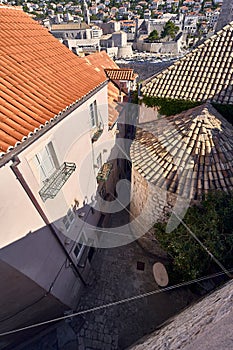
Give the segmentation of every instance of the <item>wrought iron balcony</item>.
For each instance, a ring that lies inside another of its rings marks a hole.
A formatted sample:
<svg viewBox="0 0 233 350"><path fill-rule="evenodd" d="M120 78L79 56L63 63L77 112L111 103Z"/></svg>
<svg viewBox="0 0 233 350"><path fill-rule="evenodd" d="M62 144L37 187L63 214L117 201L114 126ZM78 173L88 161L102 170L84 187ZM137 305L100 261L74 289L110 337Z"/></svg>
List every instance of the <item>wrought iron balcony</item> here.
<svg viewBox="0 0 233 350"><path fill-rule="evenodd" d="M93 143L98 140L100 136L101 136L103 132L103 128L99 127L94 133L92 136L92 143Z"/></svg>
<svg viewBox="0 0 233 350"><path fill-rule="evenodd" d="M103 182L107 181L111 172L113 166L112 163L108 162L106 163L104 163L97 175L96 180L97 178L97 183Z"/></svg>
<svg viewBox="0 0 233 350"><path fill-rule="evenodd" d="M55 198L55 197L66 182L74 171L75 171L76 167L75 163L71 163L65 162L60 166L60 168L55 171L45 182L44 185L39 192L40 195L44 203L47 199L51 199Z"/></svg>

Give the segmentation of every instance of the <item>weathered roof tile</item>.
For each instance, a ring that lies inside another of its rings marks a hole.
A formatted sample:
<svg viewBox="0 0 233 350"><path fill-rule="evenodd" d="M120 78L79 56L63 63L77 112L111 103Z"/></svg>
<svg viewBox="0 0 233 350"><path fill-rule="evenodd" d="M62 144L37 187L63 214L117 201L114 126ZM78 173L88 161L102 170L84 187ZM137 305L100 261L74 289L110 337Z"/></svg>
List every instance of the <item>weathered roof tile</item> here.
<svg viewBox="0 0 233 350"><path fill-rule="evenodd" d="M229 103L233 103L233 91L232 87L233 67L233 22L228 25L216 35L214 35L178 61L152 78L151 80L147 79L145 84L142 88L143 95L199 101L205 101L209 100L225 104Z"/></svg>
<svg viewBox="0 0 233 350"><path fill-rule="evenodd" d="M150 174L150 182L157 186L162 186L166 185L167 190L177 194L198 199L202 194L210 189L232 190L229 186L232 182L233 174L233 127L208 103L173 116L163 118L153 122L145 123L138 127L136 138L132 144L131 149L131 157L133 165L140 169L142 173ZM154 165L150 164L153 160Z"/></svg>
<svg viewBox="0 0 233 350"><path fill-rule="evenodd" d="M105 69L106 75L107 75L109 79L114 80L126 80L131 81L135 80L136 76L133 71L133 69L119 68L117 69Z"/></svg>

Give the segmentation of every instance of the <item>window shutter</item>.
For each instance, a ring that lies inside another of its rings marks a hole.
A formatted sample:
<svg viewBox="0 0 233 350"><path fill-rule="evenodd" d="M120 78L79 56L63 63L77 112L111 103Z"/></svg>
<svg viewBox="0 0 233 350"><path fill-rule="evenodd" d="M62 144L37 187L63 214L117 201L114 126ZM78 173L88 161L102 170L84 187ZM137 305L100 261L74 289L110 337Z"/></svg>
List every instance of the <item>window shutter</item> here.
<svg viewBox="0 0 233 350"><path fill-rule="evenodd" d="M56 153L54 149L53 143L51 142L49 142L47 146L48 149L51 156L56 169L59 169L60 166L58 161Z"/></svg>
<svg viewBox="0 0 233 350"><path fill-rule="evenodd" d="M53 146L52 142L49 142L49 144L45 146L45 148L36 154L33 159L35 165L39 176L39 180L43 182L44 181L52 175L55 171L55 170L59 168L59 163Z"/></svg>

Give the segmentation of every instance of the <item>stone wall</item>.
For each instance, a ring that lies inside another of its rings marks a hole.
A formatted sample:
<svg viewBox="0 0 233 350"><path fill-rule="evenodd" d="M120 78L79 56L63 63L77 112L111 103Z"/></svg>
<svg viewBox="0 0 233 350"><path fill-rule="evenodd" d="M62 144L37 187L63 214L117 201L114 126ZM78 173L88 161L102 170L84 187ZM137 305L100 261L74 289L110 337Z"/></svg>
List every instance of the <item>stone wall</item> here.
<svg viewBox="0 0 233 350"><path fill-rule="evenodd" d="M179 53L180 49L180 45L175 41L166 42L148 43L141 41L137 41L137 43L133 46L139 51L145 51L153 53L160 53L167 54L176 55Z"/></svg>
<svg viewBox="0 0 233 350"><path fill-rule="evenodd" d="M177 41L172 41L168 42L161 43L163 44L160 50L160 53L163 54L169 54L169 53L173 55L178 55L180 51L180 43Z"/></svg>
<svg viewBox="0 0 233 350"><path fill-rule="evenodd" d="M149 21L148 26L148 34L149 34L154 30L156 30L160 36L161 35L161 31L162 32L164 27L166 23L166 21L164 21L160 23L153 23L153 21Z"/></svg>
<svg viewBox="0 0 233 350"><path fill-rule="evenodd" d="M132 169L131 201L130 207L131 215L131 220L136 217L140 217L140 221L145 228L145 233L147 232L146 230L152 227L154 223L160 220L165 220L167 217L167 213L169 213L174 206L177 200L177 196L171 193L167 192L165 187L161 187L155 186L146 180L144 176L133 166Z"/></svg>
<svg viewBox="0 0 233 350"><path fill-rule="evenodd" d="M163 221L167 223L166 230L170 231L175 229L180 223L176 216L177 214L181 219L184 217L189 206L195 204L192 199L180 196L179 196L166 190L166 182L162 185L154 185L146 180L147 175L143 173L140 169L137 170L133 164L132 169L131 196L130 208L131 214L131 227L137 237L140 237L147 233L154 225L157 221ZM163 184L163 175L160 174L161 179ZM148 167L148 173L151 171ZM173 212L173 215L168 215Z"/></svg>
<svg viewBox="0 0 233 350"><path fill-rule="evenodd" d="M138 124L139 128L141 123L145 123L153 121L158 120L159 117L158 108L156 107L151 108L146 106L142 101L139 107L139 111Z"/></svg>
<svg viewBox="0 0 233 350"><path fill-rule="evenodd" d="M130 45L129 45L122 47L118 47L117 58L131 57L133 52L132 51L132 46Z"/></svg>
<svg viewBox="0 0 233 350"><path fill-rule="evenodd" d="M125 32L121 32L122 31L118 32L114 32L112 35L113 46L118 47L123 47L127 46L127 34Z"/></svg>
<svg viewBox="0 0 233 350"><path fill-rule="evenodd" d="M146 180L142 177L134 167L132 167L132 172L131 199L130 210L133 216L137 217L143 209L147 199L148 195L148 184Z"/></svg>
<svg viewBox="0 0 233 350"><path fill-rule="evenodd" d="M197 303L191 306L179 314L165 326L153 333L148 337L141 339L140 343L131 347L130 350L176 350L176 349L191 350L204 349L219 350L233 349L232 331L233 313L233 281L230 281L218 290L212 293Z"/></svg>

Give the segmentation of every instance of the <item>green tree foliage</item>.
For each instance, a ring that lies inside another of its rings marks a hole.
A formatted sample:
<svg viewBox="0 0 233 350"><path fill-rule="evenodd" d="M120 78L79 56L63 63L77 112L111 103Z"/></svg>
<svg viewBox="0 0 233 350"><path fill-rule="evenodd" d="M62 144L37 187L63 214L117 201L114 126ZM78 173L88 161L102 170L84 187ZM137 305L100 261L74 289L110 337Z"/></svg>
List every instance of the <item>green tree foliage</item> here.
<svg viewBox="0 0 233 350"><path fill-rule="evenodd" d="M96 14L92 14L90 17L90 20L93 21L98 20L98 16Z"/></svg>
<svg viewBox="0 0 233 350"><path fill-rule="evenodd" d="M177 99L165 98L150 96L143 96L143 101L147 107L158 107L159 113L162 115L168 116L177 114L189 109L197 106L201 104L202 103L188 100Z"/></svg>
<svg viewBox="0 0 233 350"><path fill-rule="evenodd" d="M22 8L24 12L29 12L28 8L25 4Z"/></svg>
<svg viewBox="0 0 233 350"><path fill-rule="evenodd" d="M157 31L158 30L154 30L149 34L148 39L148 41L153 42L159 39L159 35Z"/></svg>
<svg viewBox="0 0 233 350"><path fill-rule="evenodd" d="M213 255L227 268L233 267L233 227L232 223L233 213L233 194L228 194L222 191L215 191L208 194L203 202L198 206L196 205L189 208L184 219L185 223ZM155 224L155 228L154 233L162 248L169 253L173 257L172 270L173 276L176 276L175 280L184 281L194 279L207 274L211 271L219 269L208 254L192 236L181 223L175 230L170 233L165 233L166 224L161 222Z"/></svg>
<svg viewBox="0 0 233 350"><path fill-rule="evenodd" d="M134 104L138 104L138 90L134 91L133 90L131 97L131 103Z"/></svg>
<svg viewBox="0 0 233 350"><path fill-rule="evenodd" d="M23 0L15 0L15 6L22 6L24 2Z"/></svg>
<svg viewBox="0 0 233 350"><path fill-rule="evenodd" d="M168 21L165 25L163 31L161 33L161 37L164 38L166 37L174 39L179 30L179 27L175 25L172 21Z"/></svg>
<svg viewBox="0 0 233 350"><path fill-rule="evenodd" d="M171 13L178 13L178 7L177 7L173 4L171 8Z"/></svg>

